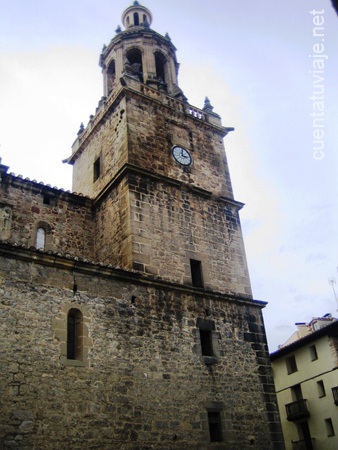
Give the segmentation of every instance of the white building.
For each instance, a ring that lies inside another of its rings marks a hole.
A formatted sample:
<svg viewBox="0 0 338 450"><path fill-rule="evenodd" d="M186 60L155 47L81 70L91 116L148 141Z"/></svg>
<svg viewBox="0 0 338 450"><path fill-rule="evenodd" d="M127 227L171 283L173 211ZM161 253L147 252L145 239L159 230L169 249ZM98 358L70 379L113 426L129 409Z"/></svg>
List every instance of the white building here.
<svg viewBox="0 0 338 450"><path fill-rule="evenodd" d="M286 448L286 450L338 450L338 444L338 321L329 314L321 318L314 319L308 324L302 323L296 324L298 329L278 350L270 355L272 364L277 396Z"/></svg>

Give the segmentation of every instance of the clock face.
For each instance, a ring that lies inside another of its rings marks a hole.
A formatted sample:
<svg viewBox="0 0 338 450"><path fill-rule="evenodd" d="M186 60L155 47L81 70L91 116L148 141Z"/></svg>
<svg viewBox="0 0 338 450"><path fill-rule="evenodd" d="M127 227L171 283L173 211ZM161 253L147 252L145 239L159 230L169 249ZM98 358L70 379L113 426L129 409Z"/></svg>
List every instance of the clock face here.
<svg viewBox="0 0 338 450"><path fill-rule="evenodd" d="M192 163L192 158L190 152L184 148L179 146L174 146L172 149L172 154L174 158L177 162L183 166L190 166Z"/></svg>

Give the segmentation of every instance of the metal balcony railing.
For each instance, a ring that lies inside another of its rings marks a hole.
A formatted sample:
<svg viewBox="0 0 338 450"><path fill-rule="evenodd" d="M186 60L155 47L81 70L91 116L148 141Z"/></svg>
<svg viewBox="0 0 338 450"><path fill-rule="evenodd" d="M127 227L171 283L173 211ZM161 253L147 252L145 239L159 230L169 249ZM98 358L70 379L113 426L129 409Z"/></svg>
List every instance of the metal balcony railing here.
<svg viewBox="0 0 338 450"><path fill-rule="evenodd" d="M301 399L294 402L290 403L286 405L287 420L292 421L293 421L311 416L307 406L307 400L303 399Z"/></svg>

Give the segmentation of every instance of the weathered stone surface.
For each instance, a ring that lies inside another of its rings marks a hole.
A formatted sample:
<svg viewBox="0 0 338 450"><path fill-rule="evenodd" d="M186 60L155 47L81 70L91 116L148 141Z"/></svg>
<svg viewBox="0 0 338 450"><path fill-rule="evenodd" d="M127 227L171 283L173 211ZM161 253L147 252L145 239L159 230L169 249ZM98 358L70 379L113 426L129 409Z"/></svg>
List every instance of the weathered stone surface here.
<svg viewBox="0 0 338 450"><path fill-rule="evenodd" d="M225 415L224 431L227 448L233 448L239 440L243 441L242 449L251 448L248 436L254 436L257 450L272 448L268 442L269 432L264 399L264 385L257 370L257 352L245 337L249 332L249 317L262 327L260 310L261 306L253 302L210 293L199 294L163 285L111 278L76 273L78 289L76 294L70 289L60 287L60 280L67 277L67 270L50 268L48 282L38 277L36 268L29 262L6 258L0 260L0 275L7 280L4 284L4 295L0 300L3 316L0 333L7 338L0 341L1 365L1 416L3 422L9 424L0 438L2 448L13 448L18 441L21 448L58 449L61 442L67 442L68 448L81 449L84 441L88 449L184 448L209 449L206 411L211 402L223 402ZM89 352L89 367L73 367L61 362L60 341L57 326L64 307L75 303L84 307L88 313L88 334L92 342ZM218 360L212 367L202 361L196 318L205 318L206 309L215 326ZM266 344L259 344L265 365L269 364ZM30 281L21 277L22 272L29 275Z"/></svg>
<svg viewBox="0 0 338 450"><path fill-rule="evenodd" d="M225 128L209 102L203 110L192 107L177 84L178 65L173 43L139 22L140 16L151 18L151 13L136 2L126 10L127 31L117 33L100 57L104 80L104 95L88 125L81 128L68 161L73 167L73 194L8 174L8 166L0 166L0 448L27 450L151 450L212 450L283 450L283 445L261 310L265 304L252 299L238 212L243 205L234 200L223 140L231 128ZM192 165L183 167L172 157L172 149L176 144L192 155Z"/></svg>

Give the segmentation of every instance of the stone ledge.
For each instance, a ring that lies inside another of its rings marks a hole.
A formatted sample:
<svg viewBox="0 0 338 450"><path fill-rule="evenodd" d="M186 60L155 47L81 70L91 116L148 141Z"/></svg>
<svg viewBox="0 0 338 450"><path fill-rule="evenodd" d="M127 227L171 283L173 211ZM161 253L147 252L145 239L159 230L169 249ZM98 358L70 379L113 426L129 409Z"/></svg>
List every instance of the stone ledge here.
<svg viewBox="0 0 338 450"><path fill-rule="evenodd" d="M0 256L7 258L20 260L44 266L54 267L58 269L62 269L74 273L78 272L87 275L106 278L113 278L126 281L139 283L143 285L166 290L180 291L189 295L193 295L196 299L212 298L221 301L228 301L243 305L253 306L261 309L265 307L268 303L263 301L254 299L250 296L237 295L232 293L219 292L171 282L160 279L153 276L139 273L135 271L130 271L101 263L92 261L82 261L74 257L57 254L50 254L30 248L21 247L7 242L0 241Z"/></svg>

